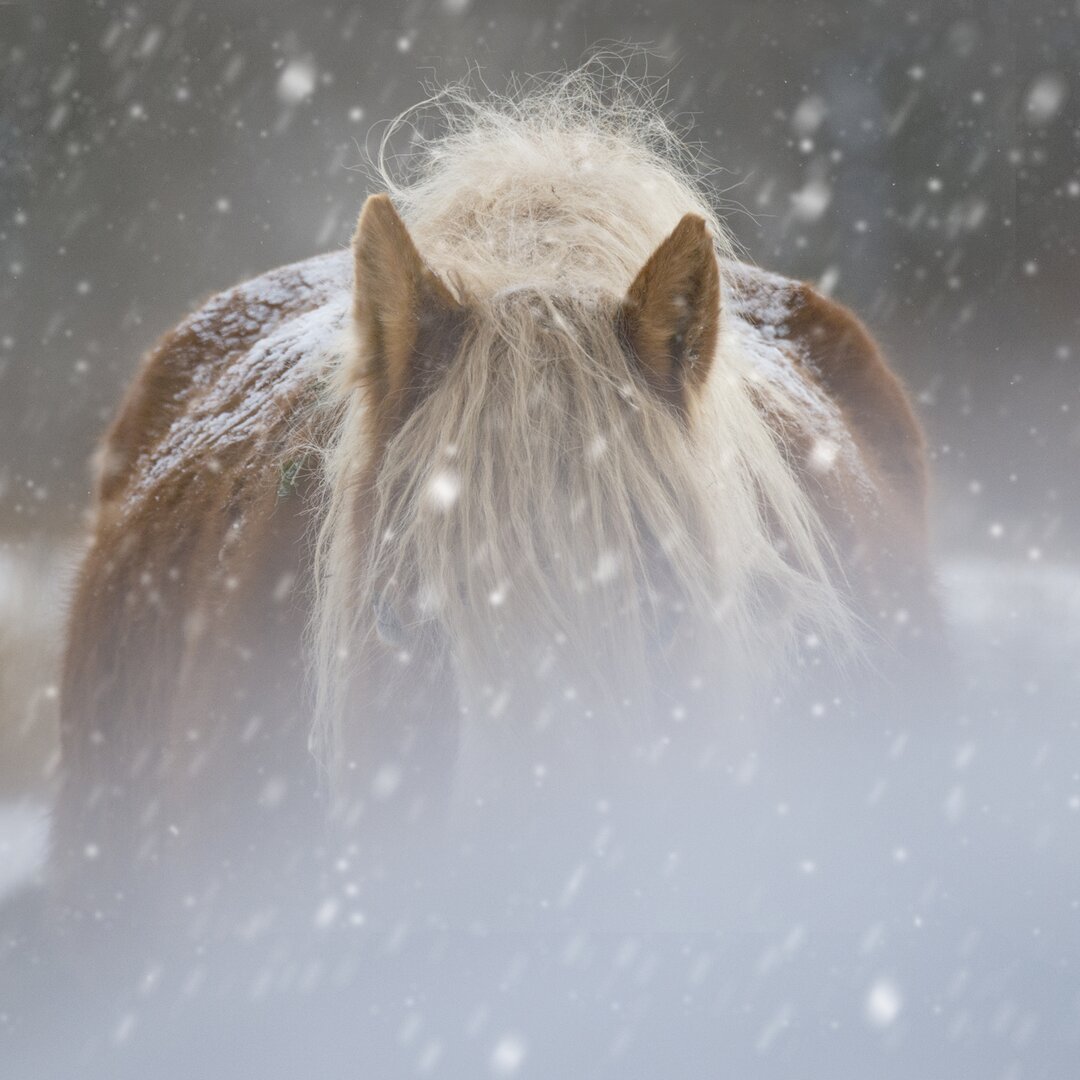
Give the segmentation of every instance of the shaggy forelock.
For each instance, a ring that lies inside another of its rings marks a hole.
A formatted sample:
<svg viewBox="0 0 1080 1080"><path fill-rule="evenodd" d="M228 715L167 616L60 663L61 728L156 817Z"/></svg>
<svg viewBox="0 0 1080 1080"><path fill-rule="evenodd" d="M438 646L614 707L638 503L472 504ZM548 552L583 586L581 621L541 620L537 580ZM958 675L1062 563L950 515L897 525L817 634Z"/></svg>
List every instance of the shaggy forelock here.
<svg viewBox="0 0 1080 1080"><path fill-rule="evenodd" d="M694 212L708 220L722 256L730 253L727 236L694 172L694 156L661 111L659 93L599 56L580 70L557 76L533 78L515 86L508 95L477 97L466 84L446 87L390 125L381 142L377 174L429 261L444 273L465 280L473 294L484 297L524 283L536 289L571 293L581 288L620 295L654 249L685 213ZM412 132L411 153L403 160L389 154L397 128L408 124Z"/></svg>

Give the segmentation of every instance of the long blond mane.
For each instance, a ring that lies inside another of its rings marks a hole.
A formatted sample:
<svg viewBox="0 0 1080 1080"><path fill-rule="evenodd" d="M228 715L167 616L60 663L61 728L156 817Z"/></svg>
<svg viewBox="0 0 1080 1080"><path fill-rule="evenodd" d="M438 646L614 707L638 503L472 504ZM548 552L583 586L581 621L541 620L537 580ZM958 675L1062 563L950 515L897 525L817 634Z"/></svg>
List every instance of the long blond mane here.
<svg viewBox="0 0 1080 1080"><path fill-rule="evenodd" d="M317 593L311 638L317 711L313 742L322 760L332 765L341 743L347 682L373 628L374 583L389 581L418 620L435 615L456 648L462 677L484 682L486 660L508 642L492 638L492 607L518 601L529 632L568 637L575 652L621 682L613 695L632 694L649 625L647 544L659 542L686 608L714 635L710 653L725 670L744 675L787 664L810 633L840 653L851 651L858 633L836 582L836 562L827 535L759 404L764 397L777 415L799 416L806 408L782 382L763 382L722 304L720 345L704 392L686 426L641 387L613 330L613 309L649 256L687 212L704 216L711 228L722 273L732 257L731 241L688 151L647 87L601 63L528 83L500 95L453 86L393 122L374 165L428 264L470 305L475 318L444 378L390 442L377 480L371 550L359 550L355 518L366 437L365 391L354 370L364 362L364 342L342 361L333 406L340 414L339 432L324 457L325 504L316 557ZM389 151L394 134L415 127L404 175Z"/></svg>

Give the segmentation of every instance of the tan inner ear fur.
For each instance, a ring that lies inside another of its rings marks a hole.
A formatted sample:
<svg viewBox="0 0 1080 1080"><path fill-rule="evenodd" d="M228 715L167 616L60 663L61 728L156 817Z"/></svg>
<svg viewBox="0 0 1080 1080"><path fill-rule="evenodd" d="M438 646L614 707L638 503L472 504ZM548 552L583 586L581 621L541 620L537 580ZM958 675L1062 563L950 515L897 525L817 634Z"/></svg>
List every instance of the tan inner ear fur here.
<svg viewBox="0 0 1080 1080"><path fill-rule="evenodd" d="M386 193L369 196L360 214L353 244L355 267L354 317L363 353L356 376L368 384L376 417L375 436L384 441L410 412L440 366L450 357L464 311L446 285L423 261L405 225Z"/></svg>
<svg viewBox="0 0 1080 1080"><path fill-rule="evenodd" d="M655 251L632 283L620 310L620 327L648 382L659 395L684 412L689 403L688 393L699 391L705 383L717 344L720 296L719 274L713 241L704 218L689 212Z"/></svg>

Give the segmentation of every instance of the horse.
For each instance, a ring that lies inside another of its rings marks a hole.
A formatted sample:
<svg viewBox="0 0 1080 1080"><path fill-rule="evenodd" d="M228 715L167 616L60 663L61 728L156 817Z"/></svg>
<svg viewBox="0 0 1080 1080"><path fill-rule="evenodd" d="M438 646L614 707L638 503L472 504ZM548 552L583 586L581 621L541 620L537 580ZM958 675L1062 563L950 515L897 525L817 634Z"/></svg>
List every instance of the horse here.
<svg viewBox="0 0 1080 1080"><path fill-rule="evenodd" d="M63 777L54 852L60 879L76 882L75 918L120 921L118 898L178 867L168 902L193 910L256 860L329 818L348 835L438 831L445 817L534 795L574 800L615 776L642 783L665 763L698 763L738 740L736 719L789 708L801 716L840 710L864 674L894 689L938 638L929 544L926 443L905 389L856 315L816 289L740 261L710 192L659 105L630 85L614 95L580 71L504 96L443 93L438 133L415 140L407 178L377 159L382 189L365 200L350 247L269 272L210 299L147 354L97 454L92 532L68 619L61 692ZM296 871L284 854L274 873Z"/></svg>

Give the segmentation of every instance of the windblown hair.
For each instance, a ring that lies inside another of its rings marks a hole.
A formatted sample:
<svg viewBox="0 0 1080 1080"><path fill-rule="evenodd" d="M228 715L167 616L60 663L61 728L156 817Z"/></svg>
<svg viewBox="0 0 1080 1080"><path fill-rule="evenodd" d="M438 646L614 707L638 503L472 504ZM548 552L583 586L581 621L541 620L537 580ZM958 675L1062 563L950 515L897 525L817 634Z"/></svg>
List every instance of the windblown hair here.
<svg viewBox="0 0 1080 1080"><path fill-rule="evenodd" d="M441 120L436 134L416 134L404 177L387 154L394 133L416 119L411 110L390 126L375 164L419 251L474 316L443 376L389 441L375 477L366 546L356 522L369 442L363 340L335 376L340 429L324 460L325 505L316 558L317 593L312 633L317 716L313 745L326 764L333 764L341 741L347 682L374 631L373 609L389 588L395 609L418 635L434 617L453 646L460 681L482 687L491 677L489 661L529 647L516 633L559 640L607 677L613 701L633 696L661 591L714 636L707 650L730 673L782 666L811 632L842 655L854 648L858 631L845 603L831 543L761 407L782 418L806 412L791 390L762 381L722 313L720 340L708 383L683 418L645 388L616 333L615 311L637 271L687 212L703 216L711 230L722 272L732 244L687 150L652 93L628 77L596 64L515 87L509 94L474 96L462 85L440 92L420 107ZM658 549L671 580L653 581Z"/></svg>

